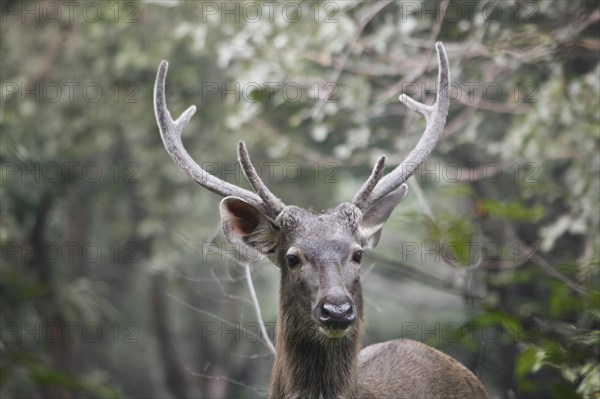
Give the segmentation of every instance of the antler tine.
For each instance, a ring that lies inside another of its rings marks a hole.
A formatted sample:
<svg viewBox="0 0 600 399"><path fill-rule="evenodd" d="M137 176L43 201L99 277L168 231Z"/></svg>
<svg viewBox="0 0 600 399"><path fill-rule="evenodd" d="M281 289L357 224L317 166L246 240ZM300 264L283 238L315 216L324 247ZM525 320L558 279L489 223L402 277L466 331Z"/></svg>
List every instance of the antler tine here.
<svg viewBox="0 0 600 399"><path fill-rule="evenodd" d="M385 156L380 156L377 160L371 174L368 179L363 185L352 200L352 203L358 207L358 208L362 210L367 203L370 195L382 177L385 164Z"/></svg>
<svg viewBox="0 0 600 399"><path fill-rule="evenodd" d="M177 120L173 120L166 104L165 85L168 66L168 62L163 60L160 64L157 74L154 90L154 109L163 143L168 153L174 161L189 177L202 186L215 193L222 196L235 196L253 205L270 217L276 217L280 212L276 209L272 209L256 194L215 177L204 170L192 159L182 144L181 135L183 129L196 111L196 107L191 105Z"/></svg>
<svg viewBox="0 0 600 399"><path fill-rule="evenodd" d="M268 208L274 210L278 214L282 211L285 206L285 204L270 191L258 175L251 161L246 147L244 141L239 141L238 146L238 160L242 168L247 179L255 191L257 193Z"/></svg>
<svg viewBox="0 0 600 399"><path fill-rule="evenodd" d="M446 121L449 105L449 69L448 62L445 50L441 42L437 42L436 47L438 58L439 67L438 86L438 91L435 104L431 106L418 102L403 94L399 98L408 108L425 116L427 125L423 134L416 146L409 154L404 161L397 166L393 171L388 174L377 184L368 200L362 205L365 206L385 196L405 182L424 161L429 155L437 143L443 131Z"/></svg>

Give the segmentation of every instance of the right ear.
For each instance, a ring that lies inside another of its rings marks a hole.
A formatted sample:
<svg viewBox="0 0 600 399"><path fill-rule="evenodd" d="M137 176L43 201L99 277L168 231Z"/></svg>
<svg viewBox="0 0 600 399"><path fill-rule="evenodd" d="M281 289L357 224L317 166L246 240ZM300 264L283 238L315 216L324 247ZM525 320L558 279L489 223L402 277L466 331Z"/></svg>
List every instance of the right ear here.
<svg viewBox="0 0 600 399"><path fill-rule="evenodd" d="M274 252L280 237L280 229L255 207L236 197L226 197L221 201L220 210L222 226L224 234L228 242L241 254L245 257L251 260L256 261L269 254Z"/></svg>

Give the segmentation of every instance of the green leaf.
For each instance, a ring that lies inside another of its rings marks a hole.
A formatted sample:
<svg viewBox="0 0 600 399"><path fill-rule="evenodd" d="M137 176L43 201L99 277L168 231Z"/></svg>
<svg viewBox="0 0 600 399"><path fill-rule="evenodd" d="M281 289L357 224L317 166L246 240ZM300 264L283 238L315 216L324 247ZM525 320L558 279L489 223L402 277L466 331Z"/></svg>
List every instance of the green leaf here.
<svg viewBox="0 0 600 399"><path fill-rule="evenodd" d="M530 346L518 355L515 371L515 376L520 379L533 372L537 371L539 369L538 348L534 346Z"/></svg>
<svg viewBox="0 0 600 399"><path fill-rule="evenodd" d="M504 218L519 222L531 222L536 221L544 215L545 209L541 204L537 204L531 207L527 207L519 202L502 202L491 200L482 200L482 209L493 216Z"/></svg>

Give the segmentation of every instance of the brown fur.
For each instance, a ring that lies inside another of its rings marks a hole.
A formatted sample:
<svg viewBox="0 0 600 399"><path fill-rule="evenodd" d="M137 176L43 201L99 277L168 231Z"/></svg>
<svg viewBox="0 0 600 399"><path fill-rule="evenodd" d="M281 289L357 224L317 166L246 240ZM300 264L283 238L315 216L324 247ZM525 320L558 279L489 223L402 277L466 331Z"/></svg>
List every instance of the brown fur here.
<svg viewBox="0 0 600 399"><path fill-rule="evenodd" d="M458 362L441 352L424 344L415 341L399 339L369 346L361 350L359 358L359 383L360 389L357 397L364 398L415 399L419 398L436 399L485 399L487 395L482 385L472 373Z"/></svg>

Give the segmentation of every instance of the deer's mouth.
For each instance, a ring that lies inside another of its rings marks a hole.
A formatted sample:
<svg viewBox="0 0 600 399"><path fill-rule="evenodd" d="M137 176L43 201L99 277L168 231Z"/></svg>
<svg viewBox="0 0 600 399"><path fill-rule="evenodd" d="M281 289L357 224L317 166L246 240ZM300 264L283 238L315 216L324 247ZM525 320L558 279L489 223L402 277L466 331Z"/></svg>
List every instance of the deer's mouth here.
<svg viewBox="0 0 600 399"><path fill-rule="evenodd" d="M327 337L331 339L335 339L344 337L349 331L350 331L351 327L341 328L343 329L320 326L319 327L319 332L323 334Z"/></svg>

